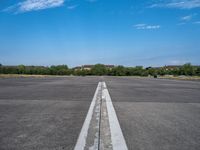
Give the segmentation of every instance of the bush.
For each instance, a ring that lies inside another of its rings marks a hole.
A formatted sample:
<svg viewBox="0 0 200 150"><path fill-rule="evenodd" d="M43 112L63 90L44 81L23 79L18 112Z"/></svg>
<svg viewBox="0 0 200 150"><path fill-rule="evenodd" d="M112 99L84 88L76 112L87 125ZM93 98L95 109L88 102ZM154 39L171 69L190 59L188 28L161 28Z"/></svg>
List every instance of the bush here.
<svg viewBox="0 0 200 150"><path fill-rule="evenodd" d="M99 64L97 64L93 66L91 70L92 75L97 75L101 76L102 75L106 75L107 74L107 70L105 66L106 65Z"/></svg>
<svg viewBox="0 0 200 150"><path fill-rule="evenodd" d="M42 66L26 66L22 65L16 66L4 66L0 64L0 73L5 74L29 74L50 75L76 75L80 76L91 75L96 75L100 76L104 75L117 76L148 76L150 75L154 77L157 77L157 75L186 75L191 76L196 75L200 76L200 66L193 66L189 63L186 64L182 66L169 69L164 68L166 67L155 68L149 67L145 69L142 66L132 67L117 66L113 68L106 68L106 66L102 64L97 64L92 67L91 70L81 69L76 70L72 69L69 69L67 65L60 65L48 67Z"/></svg>

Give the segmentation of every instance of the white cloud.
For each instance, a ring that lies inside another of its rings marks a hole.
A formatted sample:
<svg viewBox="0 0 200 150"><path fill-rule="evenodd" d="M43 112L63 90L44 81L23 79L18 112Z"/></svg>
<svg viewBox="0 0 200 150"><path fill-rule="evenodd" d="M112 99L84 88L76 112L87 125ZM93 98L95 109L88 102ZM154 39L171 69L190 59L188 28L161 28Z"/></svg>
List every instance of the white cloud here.
<svg viewBox="0 0 200 150"><path fill-rule="evenodd" d="M193 18L198 14L195 14L197 13L193 14L181 17L181 19L180 17L181 23L177 24L179 25L183 25L191 21L192 19L193 21Z"/></svg>
<svg viewBox="0 0 200 150"><path fill-rule="evenodd" d="M150 8L160 7L171 8L187 9L200 8L200 0L160 0L150 6Z"/></svg>
<svg viewBox="0 0 200 150"><path fill-rule="evenodd" d="M141 24L137 24L133 26L136 27L134 28L141 30L145 30L145 29L149 30L154 29L159 29L160 27L160 25L153 25Z"/></svg>
<svg viewBox="0 0 200 150"><path fill-rule="evenodd" d="M193 23L196 24L200 25L200 21L196 21L196 22Z"/></svg>
<svg viewBox="0 0 200 150"><path fill-rule="evenodd" d="M181 17L181 20L184 21L190 21L192 19L193 15L189 15Z"/></svg>
<svg viewBox="0 0 200 150"><path fill-rule="evenodd" d="M67 6L67 9L71 10L76 8L77 7L79 6L77 5L70 5L72 6Z"/></svg>
<svg viewBox="0 0 200 150"><path fill-rule="evenodd" d="M80 5L78 4L70 4L73 0L24 0L21 2L19 2L2 10L4 12L14 12L16 14L25 12L41 10L50 8L59 7L64 5L64 3L69 3L68 7L67 5L66 7L67 9L72 10L78 7ZM91 2L95 2L98 0L84 0L86 1Z"/></svg>
<svg viewBox="0 0 200 150"><path fill-rule="evenodd" d="M26 0L26 1L19 3L19 10L22 12L30 11L35 10L47 9L48 8L57 7L63 5L64 1L65 0Z"/></svg>
<svg viewBox="0 0 200 150"><path fill-rule="evenodd" d="M20 2L3 10L6 11L13 11L18 13L19 12L25 12L39 10L50 8L62 6L64 4L65 0L26 0L22 2Z"/></svg>
<svg viewBox="0 0 200 150"><path fill-rule="evenodd" d="M98 0L87 0L85 1L92 2L96 2Z"/></svg>
<svg viewBox="0 0 200 150"><path fill-rule="evenodd" d="M137 24L133 26L138 27L146 26L146 24Z"/></svg>

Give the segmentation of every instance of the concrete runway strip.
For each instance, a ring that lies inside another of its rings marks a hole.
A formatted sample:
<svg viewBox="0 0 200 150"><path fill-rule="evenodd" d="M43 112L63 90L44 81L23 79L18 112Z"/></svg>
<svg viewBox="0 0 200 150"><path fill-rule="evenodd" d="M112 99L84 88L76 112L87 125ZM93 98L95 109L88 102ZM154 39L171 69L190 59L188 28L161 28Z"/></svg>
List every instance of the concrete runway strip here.
<svg viewBox="0 0 200 150"><path fill-rule="evenodd" d="M86 118L84 123L80 134L74 150L126 150L128 149L122 132L115 111L105 82L99 82L94 97L92 101Z"/></svg>

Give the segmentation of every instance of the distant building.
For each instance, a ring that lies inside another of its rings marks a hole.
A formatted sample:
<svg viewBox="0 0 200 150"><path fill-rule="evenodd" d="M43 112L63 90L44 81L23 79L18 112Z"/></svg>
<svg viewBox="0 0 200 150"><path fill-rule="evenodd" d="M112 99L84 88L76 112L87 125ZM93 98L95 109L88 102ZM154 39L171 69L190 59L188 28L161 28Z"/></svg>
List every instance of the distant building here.
<svg viewBox="0 0 200 150"><path fill-rule="evenodd" d="M147 67L146 70L153 69L151 68L155 69L159 69L170 70L180 69L179 68L183 66L179 65L167 65L169 66L157 67Z"/></svg>
<svg viewBox="0 0 200 150"><path fill-rule="evenodd" d="M83 65L82 68L82 70L91 70L94 65Z"/></svg>
<svg viewBox="0 0 200 150"><path fill-rule="evenodd" d="M108 69L112 69L116 66L112 65L106 65L104 66Z"/></svg>
<svg viewBox="0 0 200 150"><path fill-rule="evenodd" d="M73 69L76 70L91 70L93 66L94 67L96 65L84 65L82 66L78 66ZM104 65L107 69L111 69L115 67L114 65Z"/></svg>
<svg viewBox="0 0 200 150"><path fill-rule="evenodd" d="M77 66L77 67L72 68L75 70L81 70L83 68L81 66Z"/></svg>
<svg viewBox="0 0 200 150"><path fill-rule="evenodd" d="M162 67L166 70L175 70L180 68L182 66L180 65L170 65Z"/></svg>

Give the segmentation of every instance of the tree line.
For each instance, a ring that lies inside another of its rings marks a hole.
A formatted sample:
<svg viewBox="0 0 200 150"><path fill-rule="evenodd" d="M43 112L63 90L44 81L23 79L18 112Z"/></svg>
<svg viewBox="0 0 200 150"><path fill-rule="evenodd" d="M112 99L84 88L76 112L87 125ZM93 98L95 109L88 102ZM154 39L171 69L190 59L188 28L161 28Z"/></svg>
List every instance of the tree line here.
<svg viewBox="0 0 200 150"><path fill-rule="evenodd" d="M189 63L188 63L181 66L173 67L172 68L164 66L165 67L156 67L158 68L151 67L145 68L141 66L133 67L116 66L112 68L109 68L102 64L97 64L91 67L91 69L80 69L70 68L66 65L60 65L47 67L45 66L27 66L23 65L13 66L5 66L1 64L0 65L0 74L17 74L38 75L75 75L79 76L94 75L103 76L101 75L116 76L153 76L155 77L159 75L172 75L179 76L177 75L196 76L200 76L200 66L194 66Z"/></svg>

